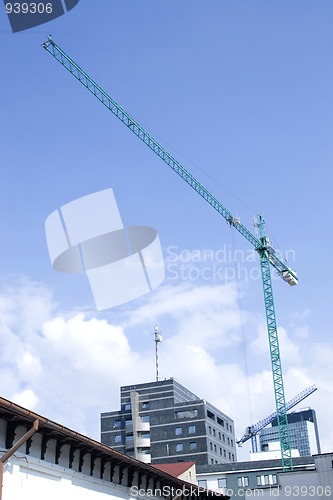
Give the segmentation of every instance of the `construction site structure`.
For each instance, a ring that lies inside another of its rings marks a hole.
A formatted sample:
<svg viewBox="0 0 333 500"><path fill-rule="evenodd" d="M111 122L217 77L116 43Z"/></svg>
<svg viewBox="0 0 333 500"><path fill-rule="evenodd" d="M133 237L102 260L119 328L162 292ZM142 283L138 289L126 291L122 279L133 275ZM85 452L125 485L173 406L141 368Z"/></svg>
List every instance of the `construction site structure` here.
<svg viewBox="0 0 333 500"><path fill-rule="evenodd" d="M260 420L256 424L248 426L245 431L244 435L240 439L236 441L239 447L241 446L251 438L252 453L258 452L258 447L257 436L261 430L271 423L277 417L277 413L275 412L264 419ZM286 412L292 408L311 394L317 390L317 386L313 385L305 389L289 401L286 404Z"/></svg>
<svg viewBox="0 0 333 500"><path fill-rule="evenodd" d="M132 132L158 156L210 205L233 227L248 240L255 249L259 256L261 271L271 364L273 379L274 394L281 447L282 465L284 471L292 470L292 460L287 417L284 387L275 310L270 267L272 266L283 280L293 287L299 282L296 273L279 258L275 250L271 245L265 231L265 222L262 216L258 213L257 226L259 230L259 239L240 222L239 218L230 212L168 152L130 115L114 100L72 59L49 37L41 46L51 55L107 108Z"/></svg>

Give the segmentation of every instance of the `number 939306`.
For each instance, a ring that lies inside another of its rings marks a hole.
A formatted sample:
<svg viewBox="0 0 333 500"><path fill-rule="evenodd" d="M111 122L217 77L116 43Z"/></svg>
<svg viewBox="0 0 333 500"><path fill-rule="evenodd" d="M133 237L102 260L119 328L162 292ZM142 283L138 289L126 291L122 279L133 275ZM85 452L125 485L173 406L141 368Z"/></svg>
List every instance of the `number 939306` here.
<svg viewBox="0 0 333 500"><path fill-rule="evenodd" d="M332 493L332 490L330 486L307 486L284 486L284 493L286 497L316 497L314 498L323 497L330 497Z"/></svg>
<svg viewBox="0 0 333 500"><path fill-rule="evenodd" d="M39 2L34 3L21 2L23 3L15 2L7 2L5 5L7 14L48 14L52 13L52 2L45 3Z"/></svg>

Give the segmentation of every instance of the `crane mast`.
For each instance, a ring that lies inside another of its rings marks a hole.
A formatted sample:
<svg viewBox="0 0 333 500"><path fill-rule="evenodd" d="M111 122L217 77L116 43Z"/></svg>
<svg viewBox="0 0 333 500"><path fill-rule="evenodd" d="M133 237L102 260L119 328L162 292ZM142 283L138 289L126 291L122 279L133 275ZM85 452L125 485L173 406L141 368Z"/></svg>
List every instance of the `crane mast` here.
<svg viewBox="0 0 333 500"><path fill-rule="evenodd" d="M118 104L49 37L41 46L50 54L123 123L143 142L173 170L232 226L251 243L259 255L263 288L272 372L276 410L281 448L282 464L283 470L292 470L292 460L286 413L286 407L281 363L271 278L270 265L275 268L279 276L291 286L295 285L299 282L296 273L280 260L271 246L265 232L265 224L261 215L258 216L259 238L254 235L239 221L238 217L234 216L198 181L142 127Z"/></svg>

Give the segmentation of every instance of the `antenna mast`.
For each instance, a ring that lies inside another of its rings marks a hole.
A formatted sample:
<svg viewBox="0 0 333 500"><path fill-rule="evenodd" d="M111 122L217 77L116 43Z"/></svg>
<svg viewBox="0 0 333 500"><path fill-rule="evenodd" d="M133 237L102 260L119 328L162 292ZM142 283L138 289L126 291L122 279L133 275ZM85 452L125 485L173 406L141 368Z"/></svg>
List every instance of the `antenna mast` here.
<svg viewBox="0 0 333 500"><path fill-rule="evenodd" d="M162 340L162 336L161 336L157 325L155 325L154 330L155 351L155 357L156 375L156 381L160 380L159 379L159 374L158 355L158 345Z"/></svg>

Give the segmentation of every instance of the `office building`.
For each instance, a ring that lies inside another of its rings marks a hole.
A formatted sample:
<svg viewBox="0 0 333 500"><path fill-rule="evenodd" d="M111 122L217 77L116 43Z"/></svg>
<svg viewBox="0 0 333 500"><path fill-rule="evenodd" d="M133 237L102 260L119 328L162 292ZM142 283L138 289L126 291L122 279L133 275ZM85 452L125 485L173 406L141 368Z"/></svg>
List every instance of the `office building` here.
<svg viewBox="0 0 333 500"><path fill-rule="evenodd" d="M157 463L187 462L192 461L198 464L213 464L235 462L236 458L234 423L232 419L206 401L199 398L180 384L175 379L171 378L166 380L121 387L121 407L119 411L106 412L101 414L101 439L102 443L122 452L146 462Z"/></svg>
<svg viewBox="0 0 333 500"><path fill-rule="evenodd" d="M313 409L308 409L288 414L288 425L291 449L298 449L300 456L309 456L316 453L321 454L318 428L317 423L316 414ZM268 443L279 441L279 436L277 419L274 419L270 428L269 427L262 429L259 436L260 442L260 447L261 451L268 451Z"/></svg>

